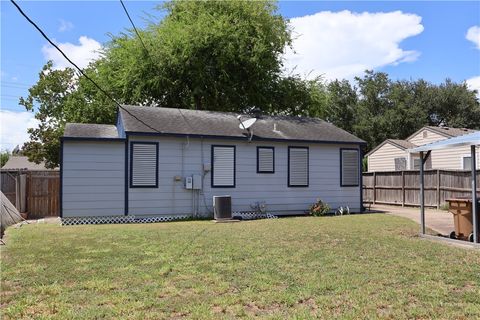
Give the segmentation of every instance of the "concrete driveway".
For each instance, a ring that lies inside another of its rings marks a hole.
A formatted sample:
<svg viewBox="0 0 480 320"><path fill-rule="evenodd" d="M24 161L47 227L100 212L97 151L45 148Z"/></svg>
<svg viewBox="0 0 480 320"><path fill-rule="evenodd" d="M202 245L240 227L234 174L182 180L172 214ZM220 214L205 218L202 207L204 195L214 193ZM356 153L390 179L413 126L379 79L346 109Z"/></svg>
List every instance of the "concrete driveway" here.
<svg viewBox="0 0 480 320"><path fill-rule="evenodd" d="M452 214L447 211L425 208L425 217L426 227L431 229L443 235L449 235L454 229L454 224ZM387 205L372 205L371 208L372 211L380 211L385 213L397 216L408 218L420 224L420 208L414 207L389 206Z"/></svg>

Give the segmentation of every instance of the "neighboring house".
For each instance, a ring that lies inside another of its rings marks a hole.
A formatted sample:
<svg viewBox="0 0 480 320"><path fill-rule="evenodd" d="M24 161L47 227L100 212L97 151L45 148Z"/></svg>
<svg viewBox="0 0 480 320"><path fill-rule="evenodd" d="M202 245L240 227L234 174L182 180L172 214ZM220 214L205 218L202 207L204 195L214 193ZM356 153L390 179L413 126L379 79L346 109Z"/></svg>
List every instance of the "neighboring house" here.
<svg viewBox="0 0 480 320"><path fill-rule="evenodd" d="M179 216L206 215L212 212L212 197L218 195L231 195L233 212L251 212L256 205L264 203L268 212L278 215L304 214L317 199L322 199L334 209L340 206L349 206L352 211L361 211L361 163L360 148L366 142L322 120L311 118L279 117L261 116L251 128L251 133L239 128L239 121L236 114L152 107L125 106L118 112L116 125L83 124L67 124L62 141L62 163L61 167L62 185L62 217L123 216L145 217L174 215Z"/></svg>
<svg viewBox="0 0 480 320"><path fill-rule="evenodd" d="M418 170L420 167L420 159L418 153L409 153L408 149L438 141L474 132L475 130L460 128L426 126L422 128L404 140L388 139L366 154L368 161L368 172L381 171ZM432 151L431 155L428 159L426 165L426 169L447 169L470 170L470 149L467 147L453 147L448 149Z"/></svg>
<svg viewBox="0 0 480 320"><path fill-rule="evenodd" d="M52 169L47 169L45 166L44 162L37 164L28 160L28 157L24 156L21 156L11 155L8 160L1 169L3 170L1 171L16 171L20 170L25 171L48 171L59 170L58 168Z"/></svg>

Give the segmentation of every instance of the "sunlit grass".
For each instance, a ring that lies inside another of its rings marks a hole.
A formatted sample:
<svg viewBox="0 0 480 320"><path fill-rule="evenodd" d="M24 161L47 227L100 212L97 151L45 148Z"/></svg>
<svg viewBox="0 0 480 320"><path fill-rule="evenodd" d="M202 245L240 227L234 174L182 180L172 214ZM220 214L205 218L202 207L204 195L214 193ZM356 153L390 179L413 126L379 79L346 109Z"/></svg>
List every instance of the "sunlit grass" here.
<svg viewBox="0 0 480 320"><path fill-rule="evenodd" d="M480 256L478 252L431 242L417 238L418 226L406 219L382 215L352 215L340 217L276 219L226 224L218 224L208 221L194 221L152 224L85 226L29 225L7 231L7 246L2 248L2 314L7 319L32 318L80 319L103 318L155 319L162 318L215 318L260 317L281 319L286 318L445 318L480 318Z"/></svg>

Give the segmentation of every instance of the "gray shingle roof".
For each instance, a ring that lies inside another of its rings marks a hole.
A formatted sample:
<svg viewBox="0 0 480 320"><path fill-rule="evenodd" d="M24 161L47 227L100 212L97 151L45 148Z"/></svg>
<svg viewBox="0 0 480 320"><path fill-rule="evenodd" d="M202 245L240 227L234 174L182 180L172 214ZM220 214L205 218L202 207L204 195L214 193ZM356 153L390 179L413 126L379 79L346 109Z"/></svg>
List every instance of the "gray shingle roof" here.
<svg viewBox="0 0 480 320"><path fill-rule="evenodd" d="M366 158L375 152L380 148L386 144L389 143L403 150L405 150L411 148L417 147L418 146L408 141L399 139L387 139L368 152L369 153L365 154Z"/></svg>
<svg viewBox="0 0 480 320"><path fill-rule="evenodd" d="M238 138L242 138L246 136L245 130L239 128L238 114L206 111L155 107L123 106L127 111L120 109L121 118L126 132L149 133L157 133L156 129L162 134L204 136L216 136ZM366 143L361 139L325 121L315 118L275 116L261 116L251 128L253 132L253 140L289 140L319 142ZM250 116L244 116L244 120Z"/></svg>
<svg viewBox="0 0 480 320"><path fill-rule="evenodd" d="M405 140L395 139L387 139L387 141L404 149L407 149L417 147L417 145L411 142Z"/></svg>
<svg viewBox="0 0 480 320"><path fill-rule="evenodd" d="M98 124L89 124L71 123L67 123L65 127L64 133L64 137L73 138L89 138L108 139L112 139L119 138L118 133L116 126L112 125Z"/></svg>
<svg viewBox="0 0 480 320"><path fill-rule="evenodd" d="M428 129L432 130L441 134L446 135L450 137L454 137L461 136L466 134L475 132L476 130L469 129L465 128L443 127L427 126Z"/></svg>
<svg viewBox="0 0 480 320"><path fill-rule="evenodd" d="M52 169L47 169L45 166L44 162L37 164L28 160L28 157L24 156L11 156L1 169L8 170L28 170L35 171L54 170L58 170L58 168Z"/></svg>

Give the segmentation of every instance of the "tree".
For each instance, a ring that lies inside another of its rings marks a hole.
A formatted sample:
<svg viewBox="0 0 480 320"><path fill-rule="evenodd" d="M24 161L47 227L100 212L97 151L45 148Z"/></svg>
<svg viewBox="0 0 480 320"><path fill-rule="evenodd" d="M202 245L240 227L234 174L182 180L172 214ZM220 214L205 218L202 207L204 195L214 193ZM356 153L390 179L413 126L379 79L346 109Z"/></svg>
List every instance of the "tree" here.
<svg viewBox="0 0 480 320"><path fill-rule="evenodd" d="M356 88L351 86L347 80L334 80L327 85L327 96L325 116L325 120L326 120L345 130L352 132L355 124L356 113L356 109L358 101L358 97L356 92Z"/></svg>
<svg viewBox="0 0 480 320"><path fill-rule="evenodd" d="M255 107L267 111L276 101L274 93L276 88L283 86L285 81L282 77L282 55L286 46L290 45L291 39L286 20L278 13L275 2L268 0L261 1L171 1L159 7L168 13L159 23L151 23L140 35L147 49L134 33L125 33L113 38L106 48L104 57L97 66L99 77L110 77L111 90L125 103L138 104L148 103L164 107L177 107L203 110L238 111L245 111Z"/></svg>
<svg viewBox="0 0 480 320"><path fill-rule="evenodd" d="M71 68L60 70L53 69L53 64L49 60L39 74L39 80L29 90L29 95L25 98L20 98L19 104L24 106L29 111L35 112L35 117L39 122L39 126L35 128L29 128L30 141L25 143L22 150L24 154L28 156L30 161L37 163L44 161L47 168L53 168L59 165L60 138L63 134L64 127L67 122L86 123L113 123L115 118L116 110L115 104L95 88L93 84L85 78L79 78ZM95 78L95 64L85 71L91 77Z"/></svg>
<svg viewBox="0 0 480 320"><path fill-rule="evenodd" d="M3 167L8 160L10 156L10 152L8 150L4 150L0 152L0 168Z"/></svg>

